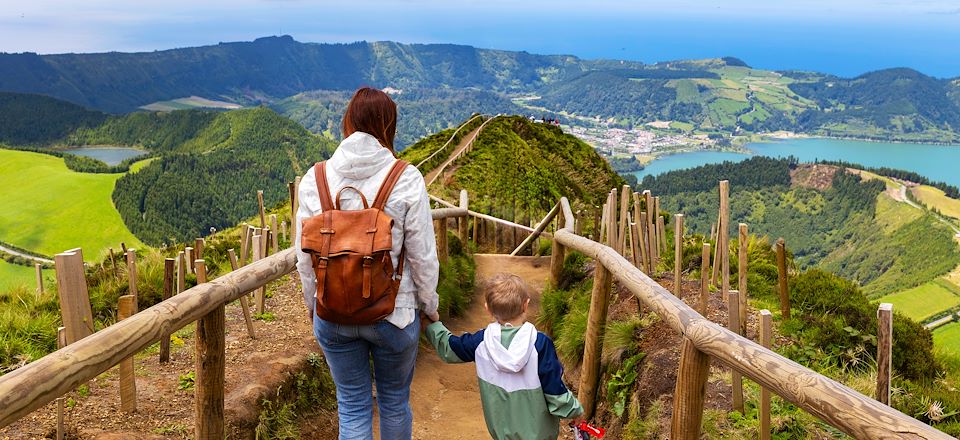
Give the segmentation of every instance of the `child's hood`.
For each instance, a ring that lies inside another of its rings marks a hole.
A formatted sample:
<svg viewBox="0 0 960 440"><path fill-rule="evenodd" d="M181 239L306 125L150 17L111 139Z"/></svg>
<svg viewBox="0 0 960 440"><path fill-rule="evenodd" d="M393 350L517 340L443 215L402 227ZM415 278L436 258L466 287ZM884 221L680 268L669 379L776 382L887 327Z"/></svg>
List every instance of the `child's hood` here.
<svg viewBox="0 0 960 440"><path fill-rule="evenodd" d="M535 349L535 344L537 336L537 331L533 324L527 322L520 327L507 348L501 342L501 324L494 322L489 325L484 333L484 342L493 364L500 371L517 373L531 360L531 354Z"/></svg>

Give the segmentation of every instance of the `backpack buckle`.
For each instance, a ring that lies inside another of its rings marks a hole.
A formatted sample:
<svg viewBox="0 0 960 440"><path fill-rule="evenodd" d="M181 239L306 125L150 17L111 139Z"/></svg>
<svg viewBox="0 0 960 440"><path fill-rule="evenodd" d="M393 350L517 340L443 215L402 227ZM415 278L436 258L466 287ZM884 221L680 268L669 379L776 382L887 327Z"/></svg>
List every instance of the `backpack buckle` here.
<svg viewBox="0 0 960 440"><path fill-rule="evenodd" d="M321 228L320 231L321 234L333 234L335 233L334 229Z"/></svg>
<svg viewBox="0 0 960 440"><path fill-rule="evenodd" d="M373 257L371 256L364 256L363 259L363 267L369 267L372 265L373 261Z"/></svg>

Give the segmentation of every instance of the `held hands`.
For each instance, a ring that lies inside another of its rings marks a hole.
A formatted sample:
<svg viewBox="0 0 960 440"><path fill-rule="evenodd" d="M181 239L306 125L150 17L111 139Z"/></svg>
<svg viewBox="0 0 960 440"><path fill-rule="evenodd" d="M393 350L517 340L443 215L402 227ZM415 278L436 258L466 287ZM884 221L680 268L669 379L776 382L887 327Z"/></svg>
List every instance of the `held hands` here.
<svg viewBox="0 0 960 440"><path fill-rule="evenodd" d="M432 313L431 316L421 311L420 316L421 319L420 324L421 332L424 332L428 326L434 322L439 321L439 316L437 312Z"/></svg>

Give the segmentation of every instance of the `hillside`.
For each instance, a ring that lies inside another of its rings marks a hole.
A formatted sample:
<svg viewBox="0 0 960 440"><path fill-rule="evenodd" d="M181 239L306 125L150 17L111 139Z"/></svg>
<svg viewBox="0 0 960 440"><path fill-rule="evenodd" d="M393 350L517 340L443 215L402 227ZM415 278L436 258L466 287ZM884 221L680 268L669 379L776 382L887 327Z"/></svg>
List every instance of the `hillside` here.
<svg viewBox="0 0 960 440"><path fill-rule="evenodd" d="M474 113L493 114L516 114L524 111L503 96L492 92L468 89L424 89L404 89L392 95L398 107L398 120L396 146L401 150L423 138L452 126L464 120ZM298 94L271 104L271 108L295 121L299 122L312 132L324 135L332 139L339 139L342 115L353 91L327 91L317 90Z"/></svg>
<svg viewBox="0 0 960 440"><path fill-rule="evenodd" d="M193 111L182 114L197 117L187 124L196 128L189 139L169 144L177 154L166 154L135 174L128 174L118 180L113 195L114 202L128 227L147 244L156 245L167 242L180 242L208 234L210 228L221 229L257 212L256 190L263 190L265 204L271 207L289 198L286 183L303 174L310 165L329 156L335 147L331 141L310 134L300 125L264 107L213 114ZM135 123L141 119L133 114L128 120Z"/></svg>
<svg viewBox="0 0 960 440"><path fill-rule="evenodd" d="M930 213L899 202L890 196L883 181L875 178L868 180L828 165L797 164L794 160L755 157L740 163L726 163L667 173L656 178L648 177L638 186L662 195L664 210L685 213L685 226L693 233L708 234L718 208L716 190L707 186L722 177L731 181L731 215L748 224L751 233L785 238L800 268L820 267L859 283L867 295L874 298L920 286L949 272L960 263L960 251L952 239L953 231ZM736 235L736 225L730 225L732 237Z"/></svg>
<svg viewBox="0 0 960 440"><path fill-rule="evenodd" d="M100 112L88 110L80 106L54 98L38 95L0 92L0 140L0 144L15 145L43 145L63 138L77 129L96 126L103 122L108 116Z"/></svg>
<svg viewBox="0 0 960 440"><path fill-rule="evenodd" d="M143 108L173 109L202 105L222 106L268 104L320 134L333 128L328 114L341 106L342 95L364 85L404 91L397 96L406 116L400 144L409 145L418 137L450 126L470 112L497 113L526 113L560 115L565 124L627 129L659 121L675 132L730 135L785 130L822 135L875 139L953 143L960 142L960 80L937 79L906 68L886 69L847 79L814 72L756 70L736 58L673 61L650 65L622 60L585 60L569 55L539 55L448 44L404 44L392 42L359 42L347 44L302 43L286 36L146 53L114 53L41 55L30 53L0 55L0 91L44 94L102 111L121 113ZM510 99L526 109L517 112ZM444 109L458 109L448 116Z"/></svg>
<svg viewBox="0 0 960 440"><path fill-rule="evenodd" d="M477 138L471 151L447 169L431 188L434 194L445 194L449 200L455 200L460 189L467 189L471 196L471 209L490 212L503 218L539 218L549 210L561 196L589 205L601 204L610 188L621 186L624 182L596 152L592 147L552 125L535 122L521 116L497 117L484 127ZM430 151L437 146L428 138L404 150L404 157L421 156L424 148Z"/></svg>

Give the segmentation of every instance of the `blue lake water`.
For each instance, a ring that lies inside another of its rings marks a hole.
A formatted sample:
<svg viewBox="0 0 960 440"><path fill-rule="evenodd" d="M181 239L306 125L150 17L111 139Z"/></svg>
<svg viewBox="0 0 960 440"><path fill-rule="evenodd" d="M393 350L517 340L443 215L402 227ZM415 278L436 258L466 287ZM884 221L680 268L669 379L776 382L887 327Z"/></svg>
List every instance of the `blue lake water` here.
<svg viewBox="0 0 960 440"><path fill-rule="evenodd" d="M148 151L134 148L116 147L82 147L65 151L69 153L82 156L85 156L100 160L110 166L117 165L127 159L148 153Z"/></svg>
<svg viewBox="0 0 960 440"><path fill-rule="evenodd" d="M868 167L887 167L914 171L934 181L941 181L960 187L960 146L946 146L927 144L890 143L857 141L815 138L781 140L773 142L747 144L747 148L755 154L773 157L795 156L805 163L817 160L840 160L861 164ZM689 168L711 163L718 163L726 160L739 161L750 157L744 154L723 152L693 152L667 156L652 162L642 171L635 173L640 181L646 175L654 175L673 170Z"/></svg>

